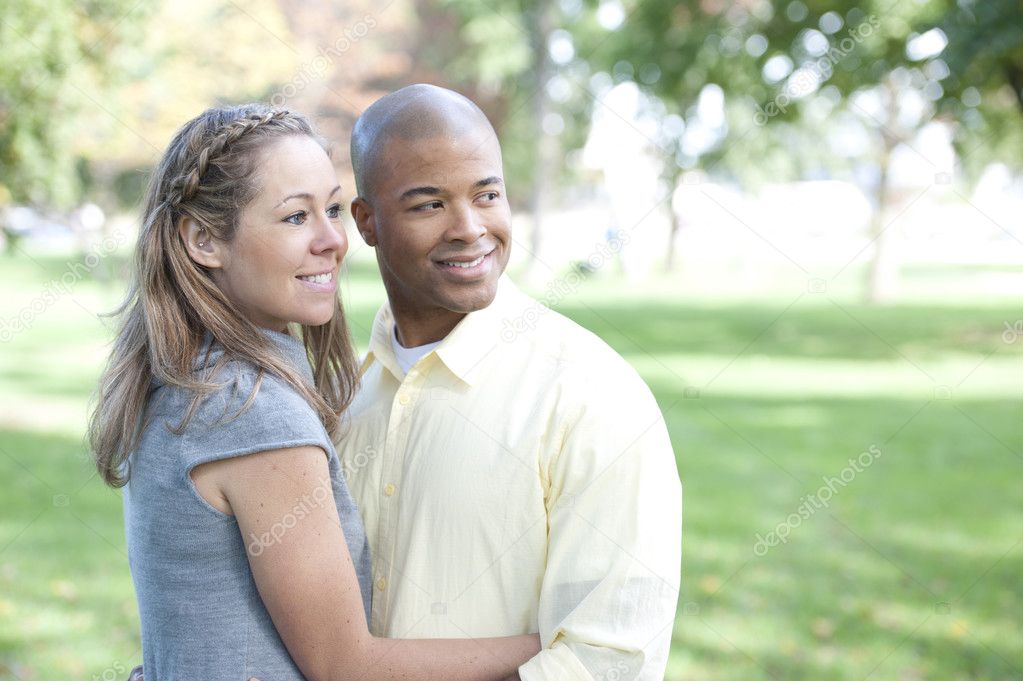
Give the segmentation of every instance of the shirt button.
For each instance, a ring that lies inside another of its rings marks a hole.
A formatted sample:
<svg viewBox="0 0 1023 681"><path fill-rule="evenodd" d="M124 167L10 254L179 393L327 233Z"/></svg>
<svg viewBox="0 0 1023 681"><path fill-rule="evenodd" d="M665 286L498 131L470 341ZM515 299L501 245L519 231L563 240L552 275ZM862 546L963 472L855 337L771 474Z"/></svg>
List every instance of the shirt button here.
<svg viewBox="0 0 1023 681"><path fill-rule="evenodd" d="M396 491L396 487L393 483L388 483L384 488L384 496L390 497L394 495Z"/></svg>
<svg viewBox="0 0 1023 681"><path fill-rule="evenodd" d="M401 394L398 399L399 403L404 406L409 404L410 400L410 397L406 394Z"/></svg>
<svg viewBox="0 0 1023 681"><path fill-rule="evenodd" d="M376 587L381 591L385 590L387 585L387 581L384 577L380 577L376 582Z"/></svg>

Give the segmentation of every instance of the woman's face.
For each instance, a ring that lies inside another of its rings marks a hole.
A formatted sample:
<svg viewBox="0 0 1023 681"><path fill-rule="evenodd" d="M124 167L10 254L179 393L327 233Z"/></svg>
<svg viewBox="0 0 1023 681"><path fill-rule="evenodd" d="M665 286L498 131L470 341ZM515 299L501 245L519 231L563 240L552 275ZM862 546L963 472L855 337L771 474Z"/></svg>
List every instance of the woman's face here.
<svg viewBox="0 0 1023 681"><path fill-rule="evenodd" d="M278 139L264 151L255 179L260 188L254 200L242 210L235 236L230 242L219 244L220 267L212 270L214 279L228 297L249 320L260 326L280 331L290 322L308 325L320 325L329 322L335 309L338 269L347 249L347 239L341 222L342 206L336 173L327 155L317 142L303 134Z"/></svg>

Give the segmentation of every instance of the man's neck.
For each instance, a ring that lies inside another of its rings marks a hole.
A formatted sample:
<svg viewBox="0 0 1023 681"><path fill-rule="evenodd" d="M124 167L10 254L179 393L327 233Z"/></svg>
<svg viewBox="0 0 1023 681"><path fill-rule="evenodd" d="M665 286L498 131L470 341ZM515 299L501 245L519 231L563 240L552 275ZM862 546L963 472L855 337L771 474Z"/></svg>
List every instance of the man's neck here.
<svg viewBox="0 0 1023 681"><path fill-rule="evenodd" d="M392 311L396 325L398 342L404 347L409 348L416 347L443 340L467 314L457 313L449 310L437 309L428 312L396 309L392 307Z"/></svg>

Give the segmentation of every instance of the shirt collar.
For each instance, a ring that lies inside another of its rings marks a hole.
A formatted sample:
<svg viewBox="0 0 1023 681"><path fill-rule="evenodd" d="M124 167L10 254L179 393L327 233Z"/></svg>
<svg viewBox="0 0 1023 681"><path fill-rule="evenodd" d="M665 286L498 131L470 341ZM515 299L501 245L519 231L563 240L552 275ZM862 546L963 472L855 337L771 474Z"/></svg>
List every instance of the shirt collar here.
<svg viewBox="0 0 1023 681"><path fill-rule="evenodd" d="M384 303L378 311L375 317L370 338L369 349L360 369L360 375L364 374L374 361L377 361L393 374L399 382L405 377L399 366L390 339L394 332L395 322L388 302Z"/></svg>
<svg viewBox="0 0 1023 681"><path fill-rule="evenodd" d="M493 302L485 308L467 314L433 351L444 365L463 382L472 385L478 380L487 361L498 344L502 342L502 320L507 320L518 311L523 295L507 276L503 275L499 281L497 293ZM404 379L404 373L400 369L392 348L390 338L394 331L395 322L389 304L385 303L380 309L375 318L368 352L360 370L363 374L374 361L378 361L400 381Z"/></svg>

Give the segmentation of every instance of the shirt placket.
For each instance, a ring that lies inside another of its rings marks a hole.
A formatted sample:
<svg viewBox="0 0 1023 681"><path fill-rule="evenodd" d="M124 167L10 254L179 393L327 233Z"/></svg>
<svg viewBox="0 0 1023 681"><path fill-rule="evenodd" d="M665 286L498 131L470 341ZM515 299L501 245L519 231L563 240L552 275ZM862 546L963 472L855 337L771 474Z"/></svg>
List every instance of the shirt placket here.
<svg viewBox="0 0 1023 681"><path fill-rule="evenodd" d="M394 569L402 485L413 411L422 389L423 375L413 368L406 376L393 397L384 448L385 453L378 490L380 537L381 556L376 562L373 583L373 617L376 631L384 631L389 618L389 612L392 602L393 582L396 577Z"/></svg>

